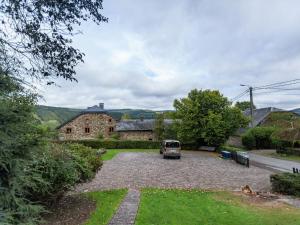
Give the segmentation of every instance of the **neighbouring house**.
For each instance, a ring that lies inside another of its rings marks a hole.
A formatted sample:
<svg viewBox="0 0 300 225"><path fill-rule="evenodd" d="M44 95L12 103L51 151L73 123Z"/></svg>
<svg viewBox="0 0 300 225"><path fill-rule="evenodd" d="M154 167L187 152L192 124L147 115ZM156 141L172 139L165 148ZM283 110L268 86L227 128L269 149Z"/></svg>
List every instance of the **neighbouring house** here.
<svg viewBox="0 0 300 225"><path fill-rule="evenodd" d="M101 104L88 108L69 120L62 124L57 128L59 132L59 140L74 140L95 139L101 136L104 138L109 138L113 134L119 134L120 140L155 140L154 128L155 128L155 119L148 119L126 120L117 121L111 116L110 116L108 111L104 110L104 103L99 103ZM167 125L171 124L172 120L167 119L163 122Z"/></svg>
<svg viewBox="0 0 300 225"><path fill-rule="evenodd" d="M121 140L155 140L154 127L155 129L155 120L153 119L142 119L138 120L125 120L121 121L116 124L116 131L119 135ZM164 120L165 125L169 125L172 124L172 120L168 119Z"/></svg>
<svg viewBox="0 0 300 225"><path fill-rule="evenodd" d="M59 140L75 140L90 139L94 139L102 136L107 139L115 130L116 125L116 121L104 110L104 104L100 103L98 106L96 105L92 107L88 107L88 108L69 120L62 124L57 128L59 133Z"/></svg>
<svg viewBox="0 0 300 225"><path fill-rule="evenodd" d="M275 115L283 114L287 114L287 113L291 116L299 117L300 118L298 114L294 112L272 107L267 107L265 108L255 109L253 112L253 125L254 127L261 126L267 126L271 125L271 126L275 125L273 120L271 123L271 118L276 116ZM242 146L241 136L247 131L247 129L251 128L251 124L250 122L247 128L241 128L237 131L235 135L231 136L227 142L227 144L238 147ZM245 116L249 117L250 119L251 114L250 110L247 110L243 112Z"/></svg>

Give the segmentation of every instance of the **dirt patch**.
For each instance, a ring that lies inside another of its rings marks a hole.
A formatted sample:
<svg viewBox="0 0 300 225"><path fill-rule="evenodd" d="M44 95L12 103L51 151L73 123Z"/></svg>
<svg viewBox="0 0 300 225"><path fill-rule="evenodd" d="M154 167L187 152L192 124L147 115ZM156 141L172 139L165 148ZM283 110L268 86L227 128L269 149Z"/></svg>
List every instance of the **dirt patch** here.
<svg viewBox="0 0 300 225"><path fill-rule="evenodd" d="M82 224L90 217L91 213L95 210L96 206L96 203L86 197L85 197L81 195L70 195L72 196L67 196L60 200L59 203L49 209L50 213L47 214L42 218L46 221L41 225L78 225Z"/></svg>

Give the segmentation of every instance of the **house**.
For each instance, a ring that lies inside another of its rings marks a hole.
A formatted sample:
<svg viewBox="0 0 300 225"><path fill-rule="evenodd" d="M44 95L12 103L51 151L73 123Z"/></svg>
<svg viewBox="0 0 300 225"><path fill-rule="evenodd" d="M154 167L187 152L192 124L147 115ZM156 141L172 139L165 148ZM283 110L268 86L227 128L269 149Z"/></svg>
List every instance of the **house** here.
<svg viewBox="0 0 300 225"><path fill-rule="evenodd" d="M121 140L155 140L155 136L154 132L155 126L155 120L153 119L141 119L139 120L125 120L121 121L116 124L116 131L119 135ZM172 124L172 120L168 119L165 119L164 122L165 125L168 125Z"/></svg>
<svg viewBox="0 0 300 225"><path fill-rule="evenodd" d="M88 108L69 120L62 124L57 128L59 133L59 140L71 140L94 139L100 136L107 138L115 131L116 122L104 109L104 104L100 103L98 106L96 105L92 107L88 107Z"/></svg>
<svg viewBox="0 0 300 225"><path fill-rule="evenodd" d="M101 103L97 106L89 107L74 117L62 124L57 128L59 133L59 140L74 140L95 139L100 137L107 138L114 134L118 134L121 140L155 140L154 128L155 128L155 119L148 119L126 120L116 121L110 114L109 116L109 111L104 110L104 105L105 104ZM163 122L167 125L172 124L172 120L166 120Z"/></svg>
<svg viewBox="0 0 300 225"><path fill-rule="evenodd" d="M274 115L279 114L284 114L288 113L296 117L300 117L299 116L298 114L294 112L272 107L265 107L267 108L262 108L253 110L253 125L254 127L261 126L265 126L274 125L274 121L271 121L271 117ZM234 134L236 135L231 136L227 142L228 145L236 146L237 147L241 147L242 145L241 137L250 127L251 129L251 123L250 121L247 128L241 128ZM251 114L250 110L247 110L243 112L245 116L249 117L250 119L251 115Z"/></svg>

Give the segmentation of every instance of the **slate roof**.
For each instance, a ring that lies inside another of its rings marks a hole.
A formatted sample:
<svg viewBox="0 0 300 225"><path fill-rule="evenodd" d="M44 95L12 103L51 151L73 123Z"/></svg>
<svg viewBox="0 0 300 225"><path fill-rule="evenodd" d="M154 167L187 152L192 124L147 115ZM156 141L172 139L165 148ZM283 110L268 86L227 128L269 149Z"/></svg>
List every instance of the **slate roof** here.
<svg viewBox="0 0 300 225"><path fill-rule="evenodd" d="M116 124L116 130L117 132L132 131L153 131L155 126L155 119L146 119L142 120L138 119L140 120L125 120L121 121ZM172 124L173 120L167 119L165 119L164 122L165 125L169 125Z"/></svg>
<svg viewBox="0 0 300 225"><path fill-rule="evenodd" d="M59 125L56 129L59 129L75 119L82 115L87 114L107 114L108 116L107 111L98 108L98 109L91 107L88 108L83 110L79 113L73 117L63 123Z"/></svg>
<svg viewBox="0 0 300 225"><path fill-rule="evenodd" d="M285 110L277 108L272 107L269 107L265 108L255 109L253 112L253 123L254 127L260 125L267 117L270 113L275 112L281 112L285 111ZM244 110L244 115L248 117L252 116L250 110L246 110L245 112ZM250 128L251 124L251 122L249 125Z"/></svg>

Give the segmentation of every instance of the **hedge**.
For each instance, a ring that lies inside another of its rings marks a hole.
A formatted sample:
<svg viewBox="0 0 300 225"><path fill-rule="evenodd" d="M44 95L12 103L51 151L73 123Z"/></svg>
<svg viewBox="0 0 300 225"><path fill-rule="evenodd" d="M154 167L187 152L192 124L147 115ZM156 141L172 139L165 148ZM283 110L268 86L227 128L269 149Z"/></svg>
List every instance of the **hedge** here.
<svg viewBox="0 0 300 225"><path fill-rule="evenodd" d="M156 149L160 148L160 142L152 141L128 141L108 140L75 140L73 141L64 141L62 142L69 143L77 143L82 144L86 146L91 147L95 149L103 148L110 149Z"/></svg>
<svg viewBox="0 0 300 225"><path fill-rule="evenodd" d="M256 127L247 131L242 137L242 142L245 147L249 149L267 149L274 148L273 140L272 139L272 135L275 131L276 129L272 127Z"/></svg>
<svg viewBox="0 0 300 225"><path fill-rule="evenodd" d="M95 149L103 148L108 149L159 149L160 147L160 142L156 141L137 141L129 140L131 141L117 140L74 140L70 141L59 141L59 143L75 143L82 144L86 146L91 147ZM185 150L198 150L200 146L198 144L194 143L181 143L181 148Z"/></svg>
<svg viewBox="0 0 300 225"><path fill-rule="evenodd" d="M300 174L285 173L282 173L278 174L274 174L270 176L270 178L272 186L272 191L284 194L299 196L300 198Z"/></svg>

